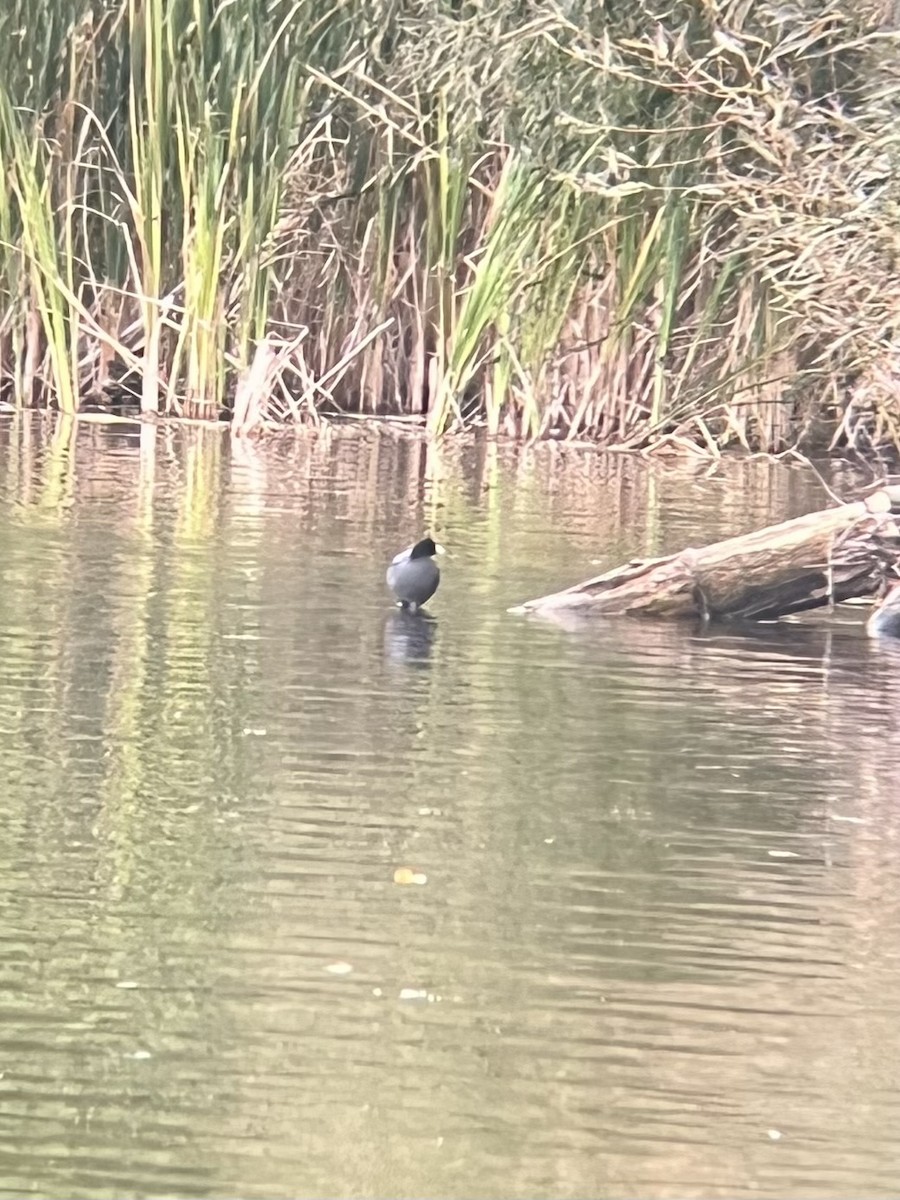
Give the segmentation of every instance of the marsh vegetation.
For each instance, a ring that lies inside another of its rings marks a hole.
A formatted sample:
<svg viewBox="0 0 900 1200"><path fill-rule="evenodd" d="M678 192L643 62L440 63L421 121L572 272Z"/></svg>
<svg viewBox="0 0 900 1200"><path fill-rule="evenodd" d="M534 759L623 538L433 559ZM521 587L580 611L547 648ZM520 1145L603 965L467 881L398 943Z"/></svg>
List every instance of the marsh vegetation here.
<svg viewBox="0 0 900 1200"><path fill-rule="evenodd" d="M785 4L678 0L662 10L641 0L373 0L7 0L0 12L0 356L2 399L13 405L54 405L67 412L129 400L144 412L231 417L239 429L353 413L403 415L435 432L481 424L494 432L586 438L608 445L644 447L664 439L768 449L827 444L867 448L899 441L896 250L897 40L891 7L869 0L840 8L825 0Z"/></svg>

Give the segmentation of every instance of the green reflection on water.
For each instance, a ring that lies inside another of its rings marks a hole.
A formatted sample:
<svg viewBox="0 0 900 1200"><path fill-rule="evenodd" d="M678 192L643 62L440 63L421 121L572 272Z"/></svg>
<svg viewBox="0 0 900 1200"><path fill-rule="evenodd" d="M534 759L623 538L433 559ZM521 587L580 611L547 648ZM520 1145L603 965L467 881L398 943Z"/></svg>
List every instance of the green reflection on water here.
<svg viewBox="0 0 900 1200"><path fill-rule="evenodd" d="M525 1196L779 1194L890 1194L896 1151L896 922L896 661L867 642L850 616L779 630L697 632L628 622L568 630L507 615L507 606L630 557L727 535L823 503L809 476L759 463L653 466L553 445L518 451L490 442L426 445L386 434L337 433L233 447L220 431L45 425L21 415L0 430L0 728L3 740L0 960L4 1005L0 1196L313 1195ZM392 611L382 580L389 554L429 527L452 549L427 623ZM392 883L401 865L427 876L420 888Z"/></svg>

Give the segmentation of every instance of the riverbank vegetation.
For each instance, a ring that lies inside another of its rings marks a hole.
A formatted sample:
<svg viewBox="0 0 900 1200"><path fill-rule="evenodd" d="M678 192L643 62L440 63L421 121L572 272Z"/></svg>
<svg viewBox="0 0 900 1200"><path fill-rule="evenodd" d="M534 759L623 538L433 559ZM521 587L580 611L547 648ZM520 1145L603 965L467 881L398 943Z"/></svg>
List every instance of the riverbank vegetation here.
<svg viewBox="0 0 900 1200"><path fill-rule="evenodd" d="M528 436L551 434L637 447L669 440L772 449L827 444L862 448L900 442L897 250L898 49L889 5L868 0L842 7L820 0L782 4L680 0L665 8L637 0L374 0L7 0L0 12L0 152L6 184L0 198L0 397L11 404L54 404L66 412L130 399L144 411L217 418L225 410L240 430L349 412L406 414L437 432L472 424Z"/></svg>

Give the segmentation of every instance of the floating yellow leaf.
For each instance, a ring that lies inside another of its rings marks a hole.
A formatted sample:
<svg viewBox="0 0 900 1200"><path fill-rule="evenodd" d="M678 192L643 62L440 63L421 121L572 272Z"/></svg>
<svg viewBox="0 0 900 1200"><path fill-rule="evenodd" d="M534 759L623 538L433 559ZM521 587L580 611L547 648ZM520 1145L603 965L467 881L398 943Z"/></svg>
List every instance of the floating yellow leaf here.
<svg viewBox="0 0 900 1200"><path fill-rule="evenodd" d="M418 872L406 867L402 867L395 870L393 878L395 883L402 886L417 885L424 885L427 881L427 876L422 872Z"/></svg>

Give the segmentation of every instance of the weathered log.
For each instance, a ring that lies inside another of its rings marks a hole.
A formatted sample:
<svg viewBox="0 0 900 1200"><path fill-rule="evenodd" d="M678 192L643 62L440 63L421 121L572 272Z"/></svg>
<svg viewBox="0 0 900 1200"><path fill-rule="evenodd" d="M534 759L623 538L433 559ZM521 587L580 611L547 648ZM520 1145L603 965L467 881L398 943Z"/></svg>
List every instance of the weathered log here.
<svg viewBox="0 0 900 1200"><path fill-rule="evenodd" d="M539 613L570 609L605 615L766 620L877 593L900 569L900 529L895 518L900 512L900 487L887 487L862 500L807 515L703 547L660 558L637 560L559 592L527 602L510 611Z"/></svg>

